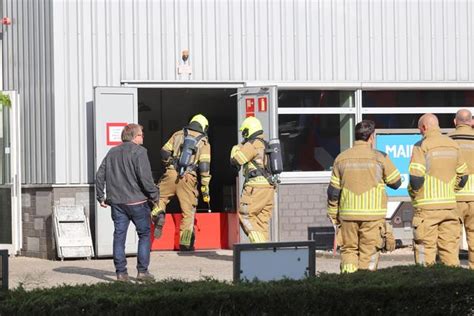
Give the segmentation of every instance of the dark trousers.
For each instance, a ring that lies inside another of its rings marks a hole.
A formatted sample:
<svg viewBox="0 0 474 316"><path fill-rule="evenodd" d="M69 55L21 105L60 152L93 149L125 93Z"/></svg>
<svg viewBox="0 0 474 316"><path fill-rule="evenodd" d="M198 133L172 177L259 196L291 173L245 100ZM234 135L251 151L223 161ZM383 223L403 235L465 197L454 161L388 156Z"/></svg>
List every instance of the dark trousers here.
<svg viewBox="0 0 474 316"><path fill-rule="evenodd" d="M125 252L125 245L127 233L130 221L134 223L139 238L137 258L137 268L138 272L147 272L150 260L150 248L151 244L150 239L150 213L151 209L147 202L141 204L133 205L116 204L111 206L114 225L113 254L114 264L116 269L116 273L127 274L127 262Z"/></svg>

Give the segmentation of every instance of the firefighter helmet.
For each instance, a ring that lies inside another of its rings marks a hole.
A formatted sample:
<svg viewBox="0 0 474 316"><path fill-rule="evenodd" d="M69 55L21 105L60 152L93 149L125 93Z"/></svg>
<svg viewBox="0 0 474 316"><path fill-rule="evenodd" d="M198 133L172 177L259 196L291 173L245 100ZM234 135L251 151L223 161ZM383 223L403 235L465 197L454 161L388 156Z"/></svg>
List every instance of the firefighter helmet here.
<svg viewBox="0 0 474 316"><path fill-rule="evenodd" d="M247 117L242 123L240 129L244 138L248 138L258 132L263 132L263 129L260 121L256 118L251 116L252 117Z"/></svg>
<svg viewBox="0 0 474 316"><path fill-rule="evenodd" d="M203 115L201 114L197 114L190 120L190 124L194 122L198 123L201 127L203 132L207 132L209 125L207 118Z"/></svg>

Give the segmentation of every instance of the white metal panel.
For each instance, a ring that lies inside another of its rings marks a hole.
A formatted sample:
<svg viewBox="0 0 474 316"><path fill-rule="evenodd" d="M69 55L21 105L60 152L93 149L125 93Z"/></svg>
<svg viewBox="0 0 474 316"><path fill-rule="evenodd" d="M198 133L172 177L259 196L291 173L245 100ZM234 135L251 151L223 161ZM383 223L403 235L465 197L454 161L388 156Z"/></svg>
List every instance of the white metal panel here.
<svg viewBox="0 0 474 316"><path fill-rule="evenodd" d="M420 76L421 80L430 81L433 77L432 67L433 55L433 37L432 32L433 28L432 23L432 8L430 2L425 1L421 1L419 4L419 9L422 13L419 15L420 31Z"/></svg>
<svg viewBox="0 0 474 316"><path fill-rule="evenodd" d="M268 30L269 26L268 15L268 3L265 1L255 1L255 15L256 35L255 42L256 48L255 53L258 57L263 52L268 52L269 50ZM255 66L256 74L257 78L269 79L269 63L268 58L261 58L260 62L257 62ZM300 33L304 37L305 32L304 31ZM303 44L306 40L303 38L302 40ZM301 13L304 14L304 11Z"/></svg>
<svg viewBox="0 0 474 316"><path fill-rule="evenodd" d="M202 34L202 20L203 18L201 12L202 9L199 1L189 1L190 23L190 46L188 47L190 50L190 60L192 67L193 73L192 78L196 80L203 80L203 75L204 69L206 66L203 60L203 49L204 43L201 36ZM241 63L238 63L238 68L241 69ZM240 41L240 36L235 37ZM163 63L163 59L159 62Z"/></svg>
<svg viewBox="0 0 474 316"><path fill-rule="evenodd" d="M372 0L370 3L369 17L370 23L370 37L371 59L372 65L375 65L375 67L371 67L371 80L384 80L383 73L384 58L383 53L384 42L383 35L383 20L382 1L376 0Z"/></svg>
<svg viewBox="0 0 474 316"><path fill-rule="evenodd" d="M162 20L162 45L163 54L162 58L163 68L163 77L170 79L176 79L176 60L179 53L179 48L176 47L175 36L176 32L175 27L175 21L177 18L174 11L174 3L171 1L163 1L162 4L161 20ZM205 64L204 55L204 50L195 53L197 58L202 58L200 61ZM202 40L203 33L197 33L199 34L198 38ZM197 8L199 12L203 8ZM137 79L136 75L134 78Z"/></svg>
<svg viewBox="0 0 474 316"><path fill-rule="evenodd" d="M81 151L80 140L81 134L84 130L83 123L82 109L79 104L79 88L77 82L80 70L79 64L80 60L78 29L79 20L77 14L77 4L72 2L65 2L66 9L66 13L69 18L66 28L66 36L71 39L66 52L66 66L65 70L68 74L69 78L76 78L76 80L67 80L66 90L68 93L66 100L69 110L66 116L66 127L68 131L66 134L67 143L70 144L70 150L66 159L66 166L68 173L69 182L74 183L81 183L80 173L81 159ZM72 172L77 169L80 172Z"/></svg>
<svg viewBox="0 0 474 316"><path fill-rule="evenodd" d="M396 57L395 61L396 65L396 80L408 80L408 60L409 56L408 47L408 34L409 30L407 28L407 1L397 1L397 5L395 7L395 37Z"/></svg>
<svg viewBox="0 0 474 316"><path fill-rule="evenodd" d="M456 21L456 50L456 58L457 62L456 66L457 80L468 80L469 76L469 67L465 67L470 64L469 57L469 35L468 4L468 0L461 0L455 3Z"/></svg>
<svg viewBox="0 0 474 316"><path fill-rule="evenodd" d="M67 36L64 33L66 32L65 28L60 28L54 28L53 36L56 48L53 53L53 59L55 64L54 71L54 95L55 103L60 104L67 104L67 100L66 100L68 93L65 89L65 85L64 83L68 81L68 74L65 70L67 57L65 53L58 48L63 48L68 46ZM67 168L66 163L69 151L69 145L67 142L67 134L57 132L54 134L55 146L57 148L62 148L65 150L57 150L54 152L55 156L56 166L59 172L56 173L54 182L59 183L64 183L68 182ZM54 106L54 113L55 121L54 125L56 131L63 131L67 130L67 123L66 116L69 108L65 106ZM62 25L66 24L67 16L64 10L65 3L58 3L53 8L53 12L52 16L53 20L53 25Z"/></svg>
<svg viewBox="0 0 474 316"><path fill-rule="evenodd" d="M146 18L149 4L147 1L136 1L134 9L136 11L133 20L134 24L134 37L136 37L136 44L138 45L133 45L134 53L134 67L136 70L134 76L140 78L144 78L148 77L148 68L149 62L148 49L149 43L147 35L148 31L148 23ZM178 33L177 38L182 37L183 32L178 29ZM178 22L180 19L180 15L176 15ZM177 21L174 22L177 24Z"/></svg>
<svg viewBox="0 0 474 316"><path fill-rule="evenodd" d="M388 0L382 2L383 18L382 22L383 32L382 37L383 35L383 80L395 80L396 75L395 50L396 47L395 42L395 18L393 13L396 0Z"/></svg>
<svg viewBox="0 0 474 316"><path fill-rule="evenodd" d="M444 14L443 1L437 1L435 2L431 2L432 10L432 21L431 19L432 28L433 48L432 46L433 61L432 68L433 66L434 75L433 80L443 80L445 76L445 59L444 48L445 44L444 23Z"/></svg>
<svg viewBox="0 0 474 316"><path fill-rule="evenodd" d="M370 46L371 45L370 38L370 22L369 18L370 6L370 2L366 1L359 2L358 9L358 17L364 16L367 18L363 19L358 18L358 29L359 53L359 65L361 66L359 70L359 80L370 80L371 68L374 67L370 55L371 51Z"/></svg>
<svg viewBox="0 0 474 316"><path fill-rule="evenodd" d="M109 16L108 12L110 12L106 2L94 1L92 4L92 26L93 24L92 33L92 39L94 59L94 73L96 80L94 80L94 85L104 85L108 84L107 75L108 44L107 31L107 20L106 16Z"/></svg>
<svg viewBox="0 0 474 316"><path fill-rule="evenodd" d="M474 2L469 0L468 5L467 13L468 17L468 28L467 32L469 41L468 46L469 55L468 59L469 65L468 63L469 73L469 80L473 81L474 75L474 17Z"/></svg>
<svg viewBox="0 0 474 316"><path fill-rule="evenodd" d="M320 1L319 8L320 12L319 16L320 26L319 24L321 43L320 41L321 59L321 74L322 78L329 78L329 80L334 80L334 74L333 59L335 56L333 48L333 29L332 16L333 2L329 1Z"/></svg>
<svg viewBox="0 0 474 316"><path fill-rule="evenodd" d="M294 32L293 30L294 38L294 59L301 61L295 66L294 73L295 78L304 78L306 81L308 78L308 74L307 45L309 44L307 38L307 29L306 29L308 22L306 18L307 3L304 1L299 1L293 3L294 16L299 16L299 19L295 19L294 24Z"/></svg>
<svg viewBox="0 0 474 316"><path fill-rule="evenodd" d="M357 15L357 1L350 1L345 3L344 20L347 21L344 25L345 31L345 70L344 80L358 80L359 66L358 62L359 54L358 30Z"/></svg>
<svg viewBox="0 0 474 316"><path fill-rule="evenodd" d="M450 3L447 1L443 1L444 30L445 44L445 76L446 80L456 80L456 56L456 43L457 39L456 28L456 13L455 8L456 2Z"/></svg>
<svg viewBox="0 0 474 316"><path fill-rule="evenodd" d="M271 52L281 51L283 46L282 31L282 26L280 22L281 10L281 0L275 0L272 5L268 5L268 12L269 16L268 19L269 27L268 32L269 48L269 52L267 55L269 62L269 78L272 78L274 80L283 80L282 68L280 66L282 63L282 54L278 54L270 53ZM243 80L243 77L238 78Z"/></svg>
<svg viewBox="0 0 474 316"><path fill-rule="evenodd" d="M203 80L211 80L217 78L217 71L216 63L218 58L226 58L223 56L216 56L217 43L216 42L216 20L217 18L215 8L215 1L202 1L202 32L203 48L202 52L203 58ZM251 51L250 49L247 51Z"/></svg>
<svg viewBox="0 0 474 316"><path fill-rule="evenodd" d="M80 94L79 107L83 116L83 121L85 124L87 133L82 131L80 145L82 150L81 155L81 171L80 175L81 179L81 183L94 183L94 152L92 146L92 135L94 130L93 105L93 90L88 88L94 77L92 71L85 71L81 70L78 82ZM82 1L79 7L82 23L79 36L81 44L81 58L80 62L83 66L84 69L93 69L93 58L83 52L91 52L92 50L93 44L91 40L87 40L89 34L91 34L93 29L93 20L92 11L87 9L87 8L91 6L92 0ZM81 125L80 127L81 131L83 128ZM109 62L113 62L112 58ZM86 156L86 160L82 158Z"/></svg>
<svg viewBox="0 0 474 316"><path fill-rule="evenodd" d="M162 73L161 62L162 57L161 40L161 19L152 17L158 17L160 13L160 3L150 2L147 18L149 25L149 34L148 38L150 43L149 44L149 55L151 56L150 60L149 71L149 78L157 77L161 77ZM192 35L192 31L190 31L190 38Z"/></svg>
<svg viewBox="0 0 474 316"><path fill-rule="evenodd" d="M125 124L132 123L137 123L138 117L138 97L136 88L122 87L97 87L95 90L94 102L95 134L94 145L95 143L95 165L94 172L98 169L101 163L108 152L114 145L109 140L109 129L108 125L111 123L121 123ZM95 245L96 255L100 257L105 256L111 256L113 251L113 236L114 226L111 217L111 207L103 208L96 202L95 223ZM130 225L127 233L126 242L126 253L136 253L137 237L133 225Z"/></svg>
<svg viewBox="0 0 474 316"><path fill-rule="evenodd" d="M415 1L407 1L407 42L408 54L407 58L408 76L410 78L417 81L420 80L420 29L419 25L420 21L419 2L421 2L417 0Z"/></svg>

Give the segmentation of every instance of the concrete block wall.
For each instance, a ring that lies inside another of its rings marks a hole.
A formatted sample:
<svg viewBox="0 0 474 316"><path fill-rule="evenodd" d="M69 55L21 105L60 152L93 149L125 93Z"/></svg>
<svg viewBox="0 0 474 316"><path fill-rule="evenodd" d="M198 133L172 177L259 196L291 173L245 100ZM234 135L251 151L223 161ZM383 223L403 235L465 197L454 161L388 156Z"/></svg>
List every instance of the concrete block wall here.
<svg viewBox="0 0 474 316"><path fill-rule="evenodd" d="M287 184L279 186L278 196L279 210L279 223L280 241L300 241L307 240L307 230L309 226L333 226L327 217L327 209L326 205L327 197L327 190L328 184Z"/></svg>
<svg viewBox="0 0 474 316"><path fill-rule="evenodd" d="M54 259L57 257L52 216L53 207L57 205L84 205L86 214L89 218L90 223L94 223L90 215L95 203L94 196L93 187L28 187L22 189L23 237L23 244L22 255L32 257L36 257L46 259Z"/></svg>

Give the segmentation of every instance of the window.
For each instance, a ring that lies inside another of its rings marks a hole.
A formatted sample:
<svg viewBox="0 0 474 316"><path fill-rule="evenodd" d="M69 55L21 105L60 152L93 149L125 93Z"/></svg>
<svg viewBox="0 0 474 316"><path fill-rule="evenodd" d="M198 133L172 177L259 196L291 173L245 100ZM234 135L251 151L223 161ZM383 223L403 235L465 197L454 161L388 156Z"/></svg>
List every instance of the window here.
<svg viewBox="0 0 474 316"><path fill-rule="evenodd" d="M329 171L336 156L342 151L350 147L353 140L353 131L355 116L353 91L325 91L321 90L289 91L279 91L279 136L282 146L284 171Z"/></svg>
<svg viewBox="0 0 474 316"><path fill-rule="evenodd" d="M289 115L279 115L279 135L282 146L284 171L328 171L332 166L335 158L341 151L350 147L350 143L348 126L352 124L351 115L325 114L293 114ZM347 133L346 137L342 136Z"/></svg>
<svg viewBox="0 0 474 316"><path fill-rule="evenodd" d="M426 107L474 107L474 91L448 90L449 91L429 90L401 91L392 91L364 91L362 103L364 107Z"/></svg>
<svg viewBox="0 0 474 316"><path fill-rule="evenodd" d="M418 120L423 113L419 113L417 114L364 114L363 119L373 120L375 123L376 129L388 129L397 128L418 129ZM454 128L453 121L455 114L453 113L451 114L436 114L439 120L440 128Z"/></svg>
<svg viewBox="0 0 474 316"><path fill-rule="evenodd" d="M405 91L362 91L362 109L363 119L369 119L374 120L377 128L418 128L418 118L425 113L434 113L438 117L441 128L453 128L453 119L458 108L470 108L474 107L474 91L450 90L445 91L441 90L423 90Z"/></svg>

